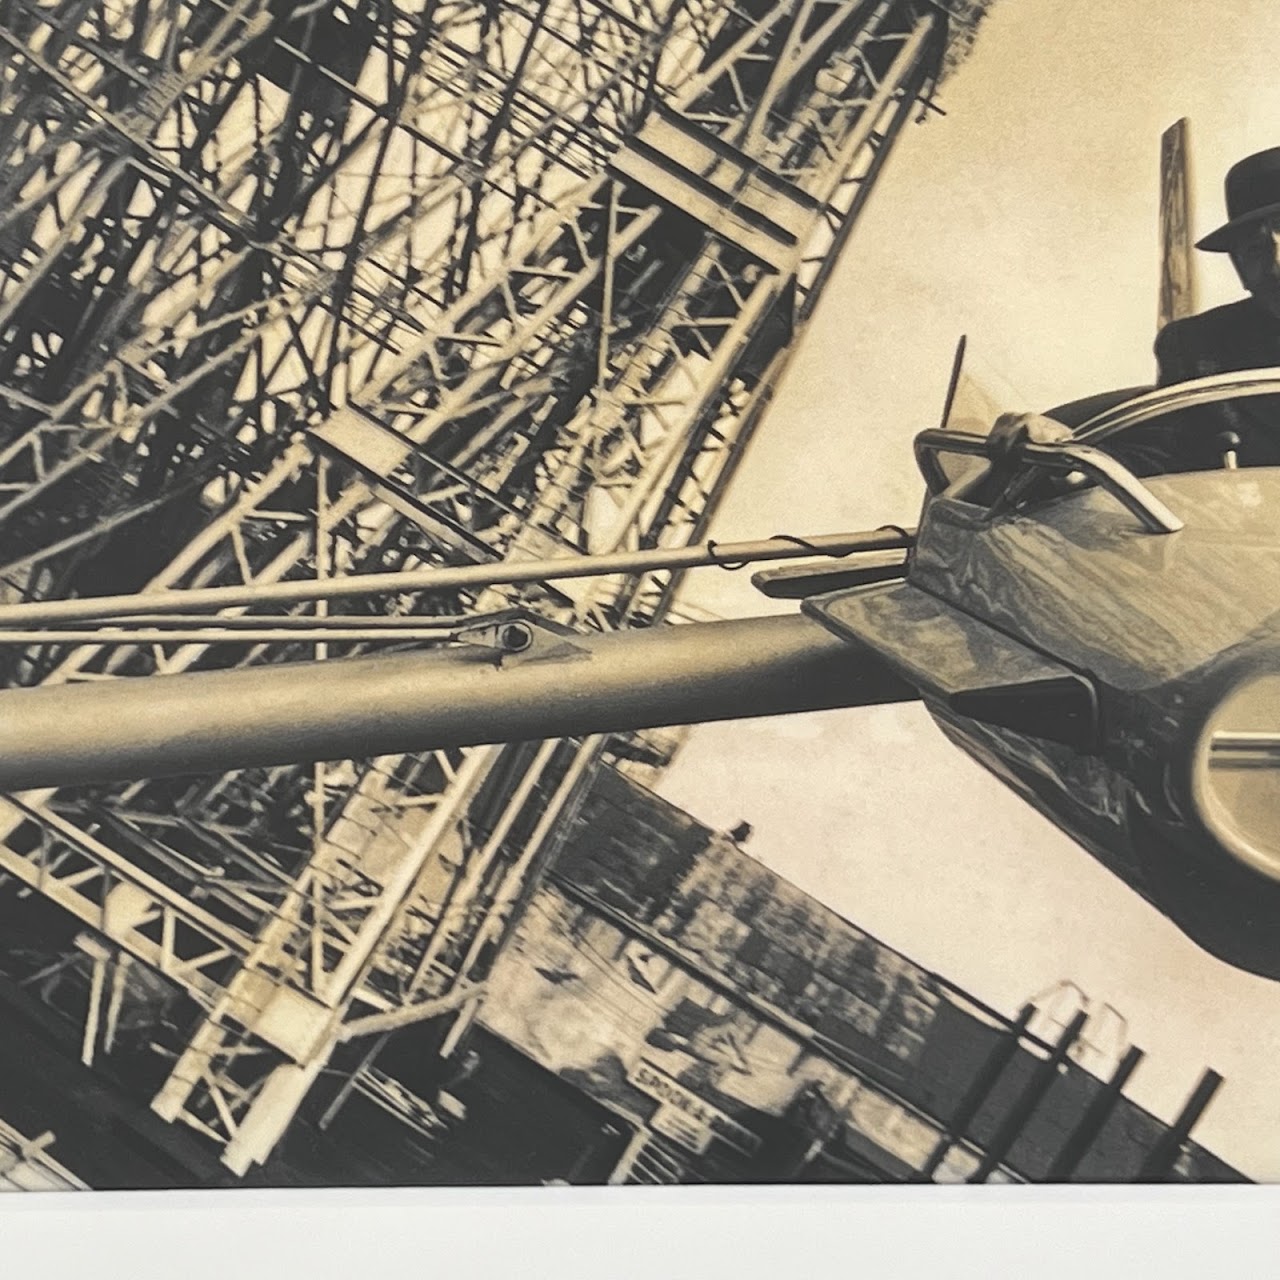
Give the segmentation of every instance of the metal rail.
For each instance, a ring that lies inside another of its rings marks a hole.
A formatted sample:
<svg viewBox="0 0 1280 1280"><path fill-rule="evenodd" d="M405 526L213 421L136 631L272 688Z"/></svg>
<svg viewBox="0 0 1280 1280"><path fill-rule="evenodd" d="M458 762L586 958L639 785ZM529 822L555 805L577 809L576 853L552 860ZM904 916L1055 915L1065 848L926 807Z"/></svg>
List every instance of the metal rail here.
<svg viewBox="0 0 1280 1280"><path fill-rule="evenodd" d="M1026 443L1017 446L1011 460L1019 464L1065 476L1077 471L1114 497L1139 519L1145 529L1154 534L1174 533L1184 528L1183 521L1177 516L1120 462L1101 450L1081 443ZM991 441L985 436L948 430L931 429L920 433L915 440L916 457L932 492L938 492L949 483L935 457L942 452L988 459L992 458Z"/></svg>
<svg viewBox="0 0 1280 1280"><path fill-rule="evenodd" d="M766 539L726 543L708 542L697 546L616 552L598 556L558 557L389 573L349 574L339 578L167 591L0 606L0 627L14 628L77 621L91 621L256 606L275 606L393 594L469 590L623 574L628 575L711 566L731 568L750 563L820 557L843 558L860 552L905 549L912 545L909 531L893 530L799 537L779 535ZM415 620L421 626L431 624L430 616Z"/></svg>

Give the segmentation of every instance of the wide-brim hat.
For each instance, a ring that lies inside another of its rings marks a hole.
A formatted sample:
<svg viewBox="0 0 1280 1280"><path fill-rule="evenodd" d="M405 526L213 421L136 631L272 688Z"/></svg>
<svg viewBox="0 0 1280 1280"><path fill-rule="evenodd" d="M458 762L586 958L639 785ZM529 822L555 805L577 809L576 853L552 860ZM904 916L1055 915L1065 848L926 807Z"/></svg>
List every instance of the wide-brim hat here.
<svg viewBox="0 0 1280 1280"><path fill-rule="evenodd" d="M1228 221L1198 242L1197 247L1210 252L1227 252L1232 248L1238 231L1263 218L1280 213L1280 146L1251 155L1240 161L1229 170L1225 180L1225 193Z"/></svg>

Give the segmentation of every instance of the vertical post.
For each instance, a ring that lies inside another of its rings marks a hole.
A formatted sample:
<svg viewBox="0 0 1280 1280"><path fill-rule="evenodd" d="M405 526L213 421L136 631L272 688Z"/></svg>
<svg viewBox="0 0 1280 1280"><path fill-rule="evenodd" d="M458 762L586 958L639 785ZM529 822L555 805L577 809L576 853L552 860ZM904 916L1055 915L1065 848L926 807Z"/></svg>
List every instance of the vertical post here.
<svg viewBox="0 0 1280 1280"><path fill-rule="evenodd" d="M371 1067L373 1063L390 1038L391 1031L375 1037L371 1046L344 1082L333 1100L318 1121L318 1127L322 1132L328 1129L356 1086L361 1074Z"/></svg>
<svg viewBox="0 0 1280 1280"><path fill-rule="evenodd" d="M1211 1069L1206 1069L1177 1119L1159 1138L1148 1153L1134 1180L1138 1182L1159 1182L1165 1180L1184 1143L1210 1103L1223 1081L1223 1076Z"/></svg>
<svg viewBox="0 0 1280 1280"><path fill-rule="evenodd" d="M606 187L605 234L601 252L602 280L600 330L597 359L597 371L595 391L597 406L604 396L609 376L610 345L613 322L613 299L615 268L614 254L617 223L617 183L609 182Z"/></svg>
<svg viewBox="0 0 1280 1280"><path fill-rule="evenodd" d="M329 462L322 452L316 459L316 495L314 568L316 580L324 580L331 576L331 566L328 490ZM326 808L324 790L326 778L326 765L321 761L313 765L313 795L312 799L313 853L318 851L325 834ZM330 603L323 596L315 601L315 614L317 618L327 617ZM315 644L314 657L318 662L328 659L328 645L322 641Z"/></svg>
<svg viewBox="0 0 1280 1280"><path fill-rule="evenodd" d="M105 1031L103 1043L104 1051L109 1054L113 1049L126 987L128 970L132 958L128 952L120 951L116 954L113 968L111 992L108 1002Z"/></svg>
<svg viewBox="0 0 1280 1280"><path fill-rule="evenodd" d="M96 948L92 953L93 963L88 1005L81 1048L81 1061L86 1066L93 1066L101 1012L106 973L107 957L103 950Z"/></svg>
<svg viewBox="0 0 1280 1280"><path fill-rule="evenodd" d="M455 1020L441 1044L438 1055L442 1058L447 1058L451 1056L473 1024L481 1007L481 999L478 995L476 998L469 1000L457 1014Z"/></svg>
<svg viewBox="0 0 1280 1280"><path fill-rule="evenodd" d="M329 459L322 453L317 456L315 481L314 568L316 580L325 580L332 575L330 516L328 496L329 474ZM311 822L312 830L311 855L313 859L320 856L326 834L327 818L326 792L327 764L322 760L312 765L311 808ZM321 876L313 879L312 904L315 920L310 941L309 961L312 983L318 982L323 971L323 914L325 909ZM317 618L328 617L329 603L325 597L315 600L314 611ZM320 640L314 647L315 661L327 661L329 654L328 644Z"/></svg>
<svg viewBox="0 0 1280 1280"><path fill-rule="evenodd" d="M1189 140L1188 120L1184 117L1168 128L1161 138L1160 194L1159 228L1161 260L1158 317L1158 327L1162 328L1171 321L1190 315L1196 310L1194 256L1190 230Z"/></svg>
<svg viewBox="0 0 1280 1280"><path fill-rule="evenodd" d="M637 1159L650 1137L649 1131L644 1126L638 1126L634 1132L615 1167L607 1179L607 1184L611 1186L625 1184Z"/></svg>
<svg viewBox="0 0 1280 1280"><path fill-rule="evenodd" d="M266 1080L244 1120L224 1149L221 1161L239 1176L243 1176L251 1165L265 1163L326 1063L331 1043L320 1053L306 1063L289 1063L274 1069Z"/></svg>
<svg viewBox="0 0 1280 1280"><path fill-rule="evenodd" d="M1038 1105L1047 1093L1070 1049L1084 1028L1088 1015L1084 1009L1077 1013L1054 1046L1052 1052L1036 1066L1021 1094L1011 1107L981 1159L979 1166L967 1181L971 1183L984 1183L1006 1156Z"/></svg>
<svg viewBox="0 0 1280 1280"><path fill-rule="evenodd" d="M930 1182L951 1148L962 1138L1009 1062L1016 1052L1022 1036L1035 1012L1033 1004L1026 1004L1020 1011L1016 1020L998 1040L975 1075L947 1125L947 1129L920 1170L912 1177L911 1182Z"/></svg>
<svg viewBox="0 0 1280 1280"><path fill-rule="evenodd" d="M1137 1046L1130 1046L1108 1082L1099 1089L1055 1158L1045 1176L1045 1182L1067 1182L1094 1142L1123 1095L1123 1089L1145 1054Z"/></svg>

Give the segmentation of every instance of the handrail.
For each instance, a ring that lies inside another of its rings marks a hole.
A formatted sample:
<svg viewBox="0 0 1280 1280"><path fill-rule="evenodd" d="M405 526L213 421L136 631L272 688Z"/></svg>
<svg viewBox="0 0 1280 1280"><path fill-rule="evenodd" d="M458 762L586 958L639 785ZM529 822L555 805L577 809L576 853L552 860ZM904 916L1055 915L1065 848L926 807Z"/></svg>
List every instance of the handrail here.
<svg viewBox="0 0 1280 1280"><path fill-rule="evenodd" d="M1075 433L1077 440L1087 442L1105 438L1120 430L1140 424L1168 413L1228 399L1280 394L1280 366L1218 374L1158 388L1106 410L1082 424Z"/></svg>
<svg viewBox="0 0 1280 1280"><path fill-rule="evenodd" d="M1138 518L1148 531L1157 534L1173 533L1183 529L1184 523L1121 462L1099 449L1084 444L1065 442L1056 444L1023 444L1018 451L1019 460L1063 475L1079 470L1119 501Z"/></svg>
<svg viewBox="0 0 1280 1280"><path fill-rule="evenodd" d="M1060 474L1081 472L1132 512L1149 532L1160 535L1175 532L1184 527L1182 520L1175 514L1120 462L1098 449L1077 442L1035 443L1025 441L1014 446L1009 457L1016 462ZM930 429L919 433L915 440L916 458L931 493L940 493L951 483L937 459L937 454L944 452L991 459L992 444L986 436L947 430Z"/></svg>
<svg viewBox="0 0 1280 1280"><path fill-rule="evenodd" d="M935 455L944 452L990 459L990 446L987 436L947 429L928 429L917 434L914 441L915 459L931 494L937 494L950 487L951 481Z"/></svg>

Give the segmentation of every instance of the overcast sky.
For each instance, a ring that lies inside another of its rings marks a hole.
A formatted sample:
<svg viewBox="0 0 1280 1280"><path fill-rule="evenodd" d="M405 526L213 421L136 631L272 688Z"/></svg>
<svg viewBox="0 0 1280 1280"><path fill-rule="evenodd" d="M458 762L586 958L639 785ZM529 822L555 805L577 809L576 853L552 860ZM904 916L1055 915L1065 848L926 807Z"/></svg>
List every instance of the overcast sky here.
<svg viewBox="0 0 1280 1280"><path fill-rule="evenodd" d="M914 433L937 422L955 340L967 332L974 365L991 383L1007 383L1010 407L1044 408L1101 389L1150 382L1156 305L1159 136L1173 119L1190 116L1197 236L1222 221L1221 177L1233 159L1280 142L1280 5L1271 0L997 0L970 59L943 89L945 117L908 130L892 157L712 532L717 538L839 531L916 520L922 490L909 447ZM698 728L663 784L665 794L711 824L754 823L750 852L870 931L1012 1014L1025 999L1067 977L1126 1016L1130 1039L1149 1052L1129 1091L1158 1114L1172 1118L1207 1065L1228 1079L1195 1136L1254 1177L1280 1180L1280 986L1230 969L1202 952L1073 844L943 740L919 708L883 708ZM689 597L730 617L771 611L740 576L707 570L692 578ZM1202 307L1239 293L1228 263L1200 254Z"/></svg>

